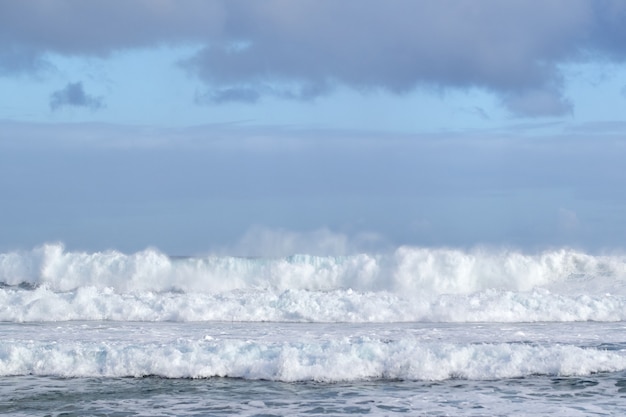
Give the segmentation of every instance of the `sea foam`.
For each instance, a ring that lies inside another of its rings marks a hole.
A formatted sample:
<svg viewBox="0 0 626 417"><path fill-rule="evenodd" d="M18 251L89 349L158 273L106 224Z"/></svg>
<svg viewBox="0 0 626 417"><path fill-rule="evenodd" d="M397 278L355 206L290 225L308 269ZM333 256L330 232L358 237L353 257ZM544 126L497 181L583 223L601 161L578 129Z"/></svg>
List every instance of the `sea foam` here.
<svg viewBox="0 0 626 417"><path fill-rule="evenodd" d="M114 289L119 292L140 291L190 291L214 293L239 289L284 289L327 290L350 288L360 291L386 291L402 294L410 293L463 294L490 289L525 291L540 287L557 287L561 289L610 290L626 293L626 255L593 255L570 249L561 249L529 255L517 251L497 250L464 250L437 248L402 247L388 254L359 254L339 257L331 256L296 255L280 258L249 258L222 256L171 258L155 249L149 249L132 254L110 251L89 253L65 251L62 244L49 244L27 251L0 254L0 281L7 285L30 284L47 286L54 291L67 291L86 286Z"/></svg>
<svg viewBox="0 0 626 417"><path fill-rule="evenodd" d="M194 378L227 377L284 381L323 381L328 382L376 379L411 380L443 380L452 378L478 380L522 377L534 375L556 375L561 376L584 375L600 372L622 371L626 369L626 357L622 351L609 351L572 346L499 343L468 344L438 343L425 343L413 338L390 341L367 337L354 339L296 342L265 342L257 340L217 340L210 338L162 343L139 343L112 341L76 342L55 342L35 341L14 343L10 340L0 341L0 376L15 375L50 375L62 377L137 377L153 375L169 378Z"/></svg>
<svg viewBox="0 0 626 417"><path fill-rule="evenodd" d="M227 256L172 258L152 248L132 254L111 251L90 253L66 251L61 244L50 244L29 251L0 254L0 321L126 320L155 321L284 321L307 322L478 321L611 321L626 320L626 255L594 255L566 248L534 254L526 254L516 251L402 247L385 254L365 253L338 257L330 256L297 255L280 258L246 258Z"/></svg>

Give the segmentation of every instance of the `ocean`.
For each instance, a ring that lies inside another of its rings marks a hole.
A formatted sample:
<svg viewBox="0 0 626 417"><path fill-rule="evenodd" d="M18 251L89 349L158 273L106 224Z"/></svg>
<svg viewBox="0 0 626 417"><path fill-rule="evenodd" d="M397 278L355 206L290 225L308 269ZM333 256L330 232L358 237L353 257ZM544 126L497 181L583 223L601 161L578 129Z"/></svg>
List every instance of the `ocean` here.
<svg viewBox="0 0 626 417"><path fill-rule="evenodd" d="M117 251L89 252L68 251L60 244L47 244L31 250L0 253L0 415L113 416L283 416L350 415L473 416L550 415L563 416L621 415L626 407L626 253L593 254L565 248L529 253L507 249L482 248L468 249L401 247L382 253L364 253L342 256L295 255L277 258L252 258L218 255L173 258L154 248L128 255Z"/></svg>

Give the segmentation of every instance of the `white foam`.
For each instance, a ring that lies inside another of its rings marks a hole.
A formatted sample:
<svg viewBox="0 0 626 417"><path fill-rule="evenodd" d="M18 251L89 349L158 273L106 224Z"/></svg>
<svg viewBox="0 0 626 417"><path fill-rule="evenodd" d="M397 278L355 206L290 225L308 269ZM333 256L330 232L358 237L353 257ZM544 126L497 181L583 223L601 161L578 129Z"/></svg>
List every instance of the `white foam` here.
<svg viewBox="0 0 626 417"><path fill-rule="evenodd" d="M350 290L319 291L293 290L281 291L241 290L217 294L195 293L150 292L118 293L111 289L100 289L96 287L83 287L71 292L54 292L44 286L31 291L12 289L0 289L0 321L23 322L79 320L150 321L237 321L314 322L403 322L416 321L439 322L526 322L549 321L626 321L626 296L570 296L554 294L548 291L515 292L490 290L468 295L443 295L431 297L403 297L386 292L358 292Z"/></svg>
<svg viewBox="0 0 626 417"><path fill-rule="evenodd" d="M121 320L164 321L205 321L209 320L347 322L435 321L609 321L626 320L626 258L622 255L592 255L564 249L532 255L507 251L437 249L402 247L389 254L361 254L340 257L301 255L282 258L241 258L226 256L214 256L191 258L171 258L152 248L130 255L114 251L90 253L65 251L61 244L42 246L31 251L0 254L0 281L6 283L0 290L0 321ZM21 283L27 283L36 289L26 291L17 287Z"/></svg>
<svg viewBox="0 0 626 417"><path fill-rule="evenodd" d="M599 372L622 371L626 369L625 352L557 345L546 346L518 343L491 343L473 344L427 343L408 337L395 341L381 340L369 337L360 337L335 340L295 342L265 342L261 340L192 340L182 339L168 343L138 343L115 341L88 342L84 341L0 341L0 375L50 375L64 377L136 377L155 375L170 378L230 377L284 381L348 381L374 379L439 380L454 378L477 380L523 377L533 375L587 375Z"/></svg>
<svg viewBox="0 0 626 417"><path fill-rule="evenodd" d="M85 286L114 289L119 292L140 291L168 291L173 289L212 293L237 289L257 288L280 290L294 289L327 290L350 288L360 291L386 291L402 294L412 293L465 294L489 289L526 291L539 287L563 290L572 288L584 291L613 290L626 295L626 255L592 255L570 249L562 249L531 255L513 251L483 250L462 251L454 249L401 247L389 254L360 254L340 257L301 255L279 258L242 258L223 256L171 259L154 248L128 255L115 251L89 253L65 251L62 244L48 244L27 252L15 252L0 254L0 281L14 286L20 283L44 284L56 291L66 291Z"/></svg>

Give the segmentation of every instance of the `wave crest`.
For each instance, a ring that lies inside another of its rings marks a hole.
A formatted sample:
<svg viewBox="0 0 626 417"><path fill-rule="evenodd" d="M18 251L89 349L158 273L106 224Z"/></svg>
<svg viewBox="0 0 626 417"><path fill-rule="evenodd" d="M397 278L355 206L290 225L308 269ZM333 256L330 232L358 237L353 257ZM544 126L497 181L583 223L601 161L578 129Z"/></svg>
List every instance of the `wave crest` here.
<svg viewBox="0 0 626 417"><path fill-rule="evenodd" d="M598 256L565 249L530 255L512 251L463 251L454 249L401 247L388 254L360 254L340 257L301 255L278 258L245 258L218 256L175 258L166 256L154 248L128 255L115 251L89 253L66 251L62 245L43 245L31 251L0 254L0 321L128 320L151 321L277 321L300 322L391 322L410 321L459 322L610 321L626 320L626 261L622 255Z"/></svg>
<svg viewBox="0 0 626 417"><path fill-rule="evenodd" d="M283 291L290 289L325 291L350 288L360 291L387 291L398 294L468 294L489 289L512 291L527 291L537 288L592 290L623 293L626 281L626 255L609 255L599 256L569 249L562 249L530 255L514 251L483 250L463 251L458 249L401 247L388 254L361 254L337 257L329 256L297 255L279 258L245 258L226 256L171 258L155 249L149 249L131 254L109 251L91 253L68 251L60 244L47 244L29 251L0 254L0 280L7 285L30 284L34 286L45 285L54 291L67 291L86 286L114 289L119 292L148 291L176 291L213 293L243 289L270 289Z"/></svg>

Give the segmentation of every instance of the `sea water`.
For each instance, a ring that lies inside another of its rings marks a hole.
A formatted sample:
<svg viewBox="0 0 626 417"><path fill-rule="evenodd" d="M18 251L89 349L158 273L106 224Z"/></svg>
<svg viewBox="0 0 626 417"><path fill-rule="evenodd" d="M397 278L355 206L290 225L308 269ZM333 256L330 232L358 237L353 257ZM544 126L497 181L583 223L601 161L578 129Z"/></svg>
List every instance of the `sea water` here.
<svg viewBox="0 0 626 417"><path fill-rule="evenodd" d="M597 255L566 249L527 254L516 251L485 249L466 250L402 247L384 254L358 254L340 257L299 255L282 258L245 258L218 256L171 258L152 248L132 255L114 251L91 253L67 251L58 243L26 251L0 254L0 414L15 415L400 415L616 415L626 408L626 258L618 253Z"/></svg>

